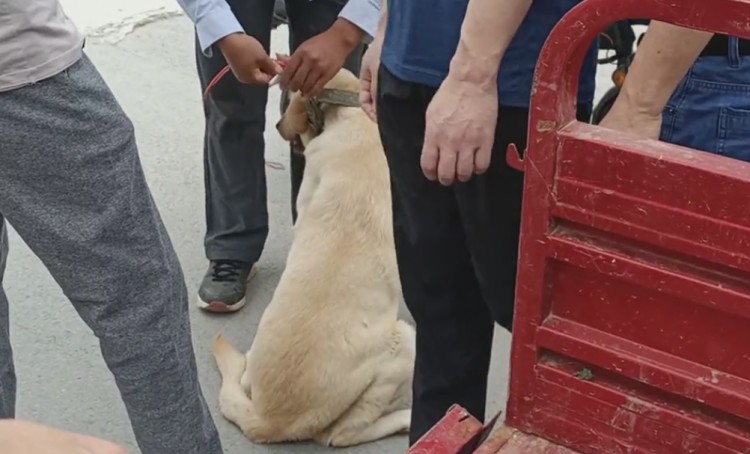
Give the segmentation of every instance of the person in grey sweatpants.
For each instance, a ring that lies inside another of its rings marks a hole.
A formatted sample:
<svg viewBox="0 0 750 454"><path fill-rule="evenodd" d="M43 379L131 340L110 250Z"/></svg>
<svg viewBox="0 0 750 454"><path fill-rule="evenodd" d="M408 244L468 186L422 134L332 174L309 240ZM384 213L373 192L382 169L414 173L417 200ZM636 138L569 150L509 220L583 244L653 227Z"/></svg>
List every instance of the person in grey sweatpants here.
<svg viewBox="0 0 750 454"><path fill-rule="evenodd" d="M83 39L55 0L4 0L0 9L0 239L0 284L8 250L5 219L41 260L99 341L102 355L115 380L127 410L140 449L143 454L220 454L223 448L200 387L192 344L186 289L180 264L150 193L140 163L132 124L97 71L82 51ZM15 417L16 380L9 336L8 300L0 285L0 418ZM18 58L17 49L24 49L23 58Z"/></svg>

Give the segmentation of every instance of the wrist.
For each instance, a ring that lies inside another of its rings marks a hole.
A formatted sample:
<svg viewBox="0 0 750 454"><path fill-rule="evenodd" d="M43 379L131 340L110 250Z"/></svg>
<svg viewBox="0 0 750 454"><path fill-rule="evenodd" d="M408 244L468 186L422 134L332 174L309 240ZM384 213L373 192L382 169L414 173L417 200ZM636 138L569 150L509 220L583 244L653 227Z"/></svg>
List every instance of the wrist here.
<svg viewBox="0 0 750 454"><path fill-rule="evenodd" d="M475 52L461 39L454 55L450 63L448 77L457 81L475 84L483 87L492 86L496 86L499 69L499 64L500 58L496 55L485 55L479 52Z"/></svg>
<svg viewBox="0 0 750 454"><path fill-rule="evenodd" d="M229 54L232 54L238 42L244 34L239 32L227 35L217 41L216 45L225 57Z"/></svg>
<svg viewBox="0 0 750 454"><path fill-rule="evenodd" d="M380 49L382 48L384 41L384 34L379 33L374 36L372 41L368 44L368 48L372 48L374 47Z"/></svg>
<svg viewBox="0 0 750 454"><path fill-rule="evenodd" d="M353 50L356 46L362 42L365 32L356 25L345 18L339 17L329 29L333 33L335 33L343 45L350 50Z"/></svg>
<svg viewBox="0 0 750 454"><path fill-rule="evenodd" d="M637 91L631 90L632 85L626 82L623 86L618 96L617 102L632 115L647 116L657 117L661 115L668 99L658 94L658 90L649 90L648 87L641 86Z"/></svg>

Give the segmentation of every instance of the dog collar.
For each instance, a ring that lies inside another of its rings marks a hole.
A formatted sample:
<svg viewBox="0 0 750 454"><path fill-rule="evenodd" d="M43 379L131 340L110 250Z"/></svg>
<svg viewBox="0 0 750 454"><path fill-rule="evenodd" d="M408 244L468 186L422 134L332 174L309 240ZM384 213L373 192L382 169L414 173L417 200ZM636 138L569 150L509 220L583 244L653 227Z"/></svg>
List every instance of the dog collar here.
<svg viewBox="0 0 750 454"><path fill-rule="evenodd" d="M324 89L321 93L307 102L308 123L315 137L324 130L324 116L323 105L327 104L345 107L360 107L359 94L355 92L337 89Z"/></svg>

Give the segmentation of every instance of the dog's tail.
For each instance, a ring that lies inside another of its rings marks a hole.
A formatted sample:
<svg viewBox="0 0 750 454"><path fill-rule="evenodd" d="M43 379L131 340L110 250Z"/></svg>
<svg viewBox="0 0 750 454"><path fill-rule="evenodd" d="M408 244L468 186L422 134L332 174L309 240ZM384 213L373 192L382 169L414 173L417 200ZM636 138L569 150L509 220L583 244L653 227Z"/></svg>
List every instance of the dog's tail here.
<svg viewBox="0 0 750 454"><path fill-rule="evenodd" d="M239 385L246 366L246 360L245 356L235 349L227 339L223 335L218 334L213 338L212 349L223 383L231 382Z"/></svg>
<svg viewBox="0 0 750 454"><path fill-rule="evenodd" d="M272 428L267 426L257 413L252 401L240 384L246 365L246 357L234 348L226 338L220 334L215 336L212 345L213 354L222 378L222 382L219 395L219 408L224 417L239 427L250 440L257 443L271 442L276 441Z"/></svg>

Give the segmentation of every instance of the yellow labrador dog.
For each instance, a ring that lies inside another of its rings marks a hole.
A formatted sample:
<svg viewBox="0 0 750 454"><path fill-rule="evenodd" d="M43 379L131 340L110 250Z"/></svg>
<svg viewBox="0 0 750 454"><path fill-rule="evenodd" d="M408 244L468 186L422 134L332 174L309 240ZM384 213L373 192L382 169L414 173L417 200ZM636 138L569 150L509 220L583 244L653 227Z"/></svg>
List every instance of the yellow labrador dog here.
<svg viewBox="0 0 750 454"><path fill-rule="evenodd" d="M394 249L389 174L377 127L358 107L349 107L320 99L317 107L323 132L315 131L308 120L310 102L295 93L277 128L286 140L302 139L306 166L298 201L298 217L286 266L272 300L261 318L254 341L246 355L237 352L221 334L214 339L213 350L222 378L220 409L225 418L236 424L251 441L262 443L314 440L325 445L343 447L365 443L410 429L411 386L415 354L415 329L397 318L400 285ZM325 88L330 93L357 93L360 83L355 75L342 69Z"/></svg>

